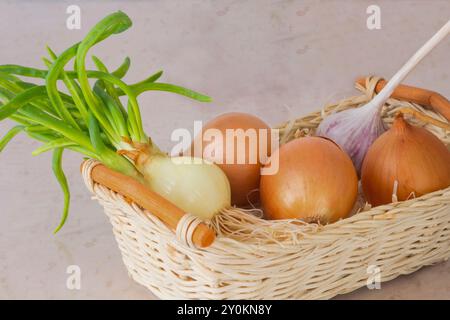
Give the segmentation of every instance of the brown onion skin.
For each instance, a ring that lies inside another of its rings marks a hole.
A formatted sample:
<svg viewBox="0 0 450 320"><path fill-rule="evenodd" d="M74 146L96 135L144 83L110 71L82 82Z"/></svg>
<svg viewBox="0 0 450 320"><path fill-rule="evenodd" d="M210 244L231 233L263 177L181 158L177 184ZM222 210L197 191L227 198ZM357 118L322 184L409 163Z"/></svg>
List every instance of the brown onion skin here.
<svg viewBox="0 0 450 320"><path fill-rule="evenodd" d="M411 125L400 115L395 118L392 128L380 136L369 149L363 163L361 181L366 200L373 206L387 204L392 202L393 189L395 181L398 181L397 197L399 201L404 201L411 197L412 192L416 197L445 188L450 185L450 152L444 144L434 134L423 128Z"/></svg>
<svg viewBox="0 0 450 320"><path fill-rule="evenodd" d="M223 152L223 156L218 154L210 156L206 156L202 153L209 144L219 143L216 141L207 141L203 140L203 147L200 154L194 154L194 142L202 137L197 136L191 146L191 151L195 156L207 159L217 164L225 173L230 183L231 189L231 204L239 206L244 206L249 205L249 201L254 204L259 201L257 192L252 192L259 188L260 178L261 162L249 164L249 158L252 153L258 160L259 146L259 134L258 136L258 147L254 150L249 150L249 143L246 144L245 163L241 164L236 163L237 146L234 147L235 160L234 164L227 164L225 160L227 154L227 150L231 150L231 145L225 143L225 147L221 142L218 146ZM220 115L207 123L203 128L203 132L211 128L220 130L225 137L225 129L254 129L256 130L263 129L267 130L267 148L268 152L267 156L270 156L270 149L271 145L270 136L270 128L264 121L253 115L245 113L233 112Z"/></svg>
<svg viewBox="0 0 450 320"><path fill-rule="evenodd" d="M279 171L274 175L265 175L261 176L260 192L261 200L267 219L301 219L307 222L319 222L323 224L334 222L349 215L357 198L358 186L358 177L350 157L329 139L318 137L306 137L293 140L279 148L272 156L279 156Z"/></svg>

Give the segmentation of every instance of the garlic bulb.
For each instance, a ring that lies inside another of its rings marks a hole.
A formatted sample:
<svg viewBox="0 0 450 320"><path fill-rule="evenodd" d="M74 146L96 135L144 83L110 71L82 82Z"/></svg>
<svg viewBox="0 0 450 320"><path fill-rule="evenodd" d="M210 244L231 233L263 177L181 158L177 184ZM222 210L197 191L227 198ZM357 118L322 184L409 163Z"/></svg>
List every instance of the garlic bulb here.
<svg viewBox="0 0 450 320"><path fill-rule="evenodd" d="M386 129L380 115L380 110L375 108L371 108L368 104L363 107L356 109L351 109L336 113L325 118L321 123L316 131L316 135L326 137L332 140L340 146L351 158L359 175L366 152L372 144Z"/></svg>

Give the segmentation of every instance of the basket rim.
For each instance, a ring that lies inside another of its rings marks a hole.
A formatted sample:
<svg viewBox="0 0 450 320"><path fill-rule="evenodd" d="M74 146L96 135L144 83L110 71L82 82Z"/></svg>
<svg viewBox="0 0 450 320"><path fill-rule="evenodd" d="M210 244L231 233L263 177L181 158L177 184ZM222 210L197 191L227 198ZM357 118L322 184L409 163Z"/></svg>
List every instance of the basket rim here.
<svg viewBox="0 0 450 320"><path fill-rule="evenodd" d="M333 223L324 225L319 225L312 223L306 224L309 226L317 226L316 231L306 230L303 239L310 239L315 236L322 235L338 228L343 228L357 223L376 222L386 221L386 222L398 219L403 219L415 216L406 212L395 212L401 208L412 208L426 204L426 202L433 202L438 199L445 197L448 193L450 196L450 187L412 199L374 207L364 211L356 213L349 217L341 219ZM248 248L261 247L261 245L269 247L277 247L282 246L283 248L296 247L299 243L283 243L283 241L271 243L267 243L243 242L233 238L218 234L216 240L211 246L224 240L229 244L238 244L242 249L242 246L248 246ZM260 217L254 217L266 223L274 225L278 223L288 222L291 223L300 223L299 227L302 228L303 221L296 219L267 220ZM142 209L137 203L126 200L124 196L116 192L101 184L95 183L93 184L106 189L110 192L122 198L130 208L134 205ZM175 235L163 222L162 224L167 230ZM205 248L196 248L196 250L208 250L209 246ZM143 209L144 213L149 211ZM158 218L152 215L156 220ZM250 215L250 213L241 213L246 214ZM450 201L447 203L450 205Z"/></svg>

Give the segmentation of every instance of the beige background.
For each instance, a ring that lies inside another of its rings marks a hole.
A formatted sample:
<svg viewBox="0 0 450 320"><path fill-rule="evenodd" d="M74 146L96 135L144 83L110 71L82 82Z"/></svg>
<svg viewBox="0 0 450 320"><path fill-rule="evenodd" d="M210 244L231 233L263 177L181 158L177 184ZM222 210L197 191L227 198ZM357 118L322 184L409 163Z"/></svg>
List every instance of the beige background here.
<svg viewBox="0 0 450 320"><path fill-rule="evenodd" d="M134 22L132 29L101 44L93 51L114 68L128 54L132 60L132 67L126 81L136 81L160 69L165 71L164 81L180 84L210 94L215 102L207 106L165 93L150 93L143 96L141 102L147 131L162 148L171 148L170 133L174 128L183 127L191 129L194 120L206 120L218 114L232 110L252 112L272 124L316 110L326 103L352 93L353 81L356 77L372 74L390 77L408 57L450 18L450 4L449 0L355 1L185 1L57 1L0 1L0 63L15 63L41 67L40 57L44 56L46 43L59 52L80 39L93 24L108 13L120 9L129 14ZM57 224L62 206L62 197L58 186L52 176L49 153L33 158L30 153L38 144L20 135L0 156L0 298L97 298L116 299L129 298L148 299L154 296L128 278L107 220L97 203L91 201L79 174L80 155L66 153L65 166L72 190L71 214L66 225L57 236L51 234ZM446 262L384 284L381 291L363 289L342 298L361 299L437 298L450 299L450 263ZM446 40L408 78L408 83L433 89L450 97L450 41ZM69 31L65 28L66 6L75 3L82 7L82 30ZM366 27L366 9L369 4L379 4L382 11L382 30L369 31ZM73 264L80 265L82 273L82 287L78 292L66 289L66 267ZM6 121L0 123L0 134L4 134L11 124Z"/></svg>

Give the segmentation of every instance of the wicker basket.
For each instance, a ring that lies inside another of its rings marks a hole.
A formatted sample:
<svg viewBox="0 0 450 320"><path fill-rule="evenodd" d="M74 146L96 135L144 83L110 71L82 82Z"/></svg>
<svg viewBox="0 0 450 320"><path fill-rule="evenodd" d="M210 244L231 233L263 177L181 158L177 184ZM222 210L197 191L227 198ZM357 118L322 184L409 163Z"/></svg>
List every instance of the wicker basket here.
<svg viewBox="0 0 450 320"><path fill-rule="evenodd" d="M294 220L268 221L261 218L261 211L257 209L247 210L232 208L221 213L210 223L218 235L213 245L205 249L197 249L182 235L183 226L177 229L176 234L152 214L101 185L92 182L90 173L95 161L87 161L83 168L83 175L87 186L103 207L113 226L113 231L129 274L134 280L150 289L156 296L166 299L324 299L350 292L366 285L371 266L379 267L382 282L416 271L423 266L429 265L448 259L450 255L450 187L415 199L372 208L367 205L361 195L351 217L326 226L307 224ZM362 94L326 107L323 111L280 125L282 143L300 136L312 134L324 115L332 112L360 106L372 98L376 79L367 81L366 88L356 85ZM384 118L387 124L391 124L397 108L405 106L415 108L445 122L443 117L412 103L390 99L385 107ZM430 125L425 126L450 146L450 134ZM188 219L180 223L190 223Z"/></svg>

